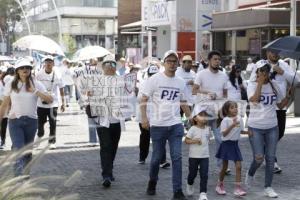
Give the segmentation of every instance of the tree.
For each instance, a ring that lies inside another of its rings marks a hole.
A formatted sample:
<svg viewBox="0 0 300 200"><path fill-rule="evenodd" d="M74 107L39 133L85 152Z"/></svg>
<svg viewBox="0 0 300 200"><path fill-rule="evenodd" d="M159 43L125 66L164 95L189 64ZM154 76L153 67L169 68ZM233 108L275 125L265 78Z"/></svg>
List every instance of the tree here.
<svg viewBox="0 0 300 200"><path fill-rule="evenodd" d="M63 34L63 39L62 37L63 41L64 45L65 45L66 51L69 56L74 54L77 48L76 46L76 42L74 38L69 34Z"/></svg>

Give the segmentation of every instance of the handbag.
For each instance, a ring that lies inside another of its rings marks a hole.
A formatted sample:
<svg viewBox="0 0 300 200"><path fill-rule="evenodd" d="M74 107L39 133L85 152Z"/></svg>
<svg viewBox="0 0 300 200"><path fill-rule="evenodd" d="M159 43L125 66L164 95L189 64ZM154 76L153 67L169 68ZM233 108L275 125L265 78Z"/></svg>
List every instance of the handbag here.
<svg viewBox="0 0 300 200"><path fill-rule="evenodd" d="M91 107L92 106L88 105L85 107L85 111L89 119L90 118L97 118L97 116L92 116L91 111Z"/></svg>

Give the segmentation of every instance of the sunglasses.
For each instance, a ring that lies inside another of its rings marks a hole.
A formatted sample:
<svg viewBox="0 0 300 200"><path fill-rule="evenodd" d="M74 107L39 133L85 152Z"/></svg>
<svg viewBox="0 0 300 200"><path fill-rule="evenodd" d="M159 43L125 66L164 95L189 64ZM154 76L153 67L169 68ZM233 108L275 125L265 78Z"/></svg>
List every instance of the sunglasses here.
<svg viewBox="0 0 300 200"><path fill-rule="evenodd" d="M18 68L18 69L22 70L26 69L27 70L31 70L33 68L30 66L23 66Z"/></svg>
<svg viewBox="0 0 300 200"><path fill-rule="evenodd" d="M176 60L165 60L166 63L171 64L177 64L178 61Z"/></svg>
<svg viewBox="0 0 300 200"><path fill-rule="evenodd" d="M109 62L111 61L103 63L103 66L108 67L114 67L115 68L116 67L116 63L114 62Z"/></svg>

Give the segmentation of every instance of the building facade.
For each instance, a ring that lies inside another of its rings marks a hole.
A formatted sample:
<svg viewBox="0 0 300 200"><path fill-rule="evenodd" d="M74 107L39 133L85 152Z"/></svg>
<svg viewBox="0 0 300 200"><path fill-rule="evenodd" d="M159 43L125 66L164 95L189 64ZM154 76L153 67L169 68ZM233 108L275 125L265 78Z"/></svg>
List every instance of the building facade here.
<svg viewBox="0 0 300 200"><path fill-rule="evenodd" d="M274 40L280 37L285 36L290 34L290 21L291 19L289 10L284 11L268 9L269 8L290 8L290 1L282 0L269 1L265 0L238 0L236 6L218 13L213 13L213 23L212 27L213 35L213 48L221 51L229 61L230 58L235 58L240 64L244 64L246 60L249 56L255 59L263 58L265 57L265 53L262 47ZM300 35L300 15L297 13L297 35ZM296 10L300 11L300 1L297 1L297 5ZM226 4L226 1L222 2Z"/></svg>
<svg viewBox="0 0 300 200"><path fill-rule="evenodd" d="M115 42L117 38L117 27L118 21L117 17L118 13L117 8L118 4L117 0L25 0L21 2L23 4L30 21L31 31L34 34L42 34L51 38L62 44L66 52L70 52L89 45L99 45L114 52L115 46Z"/></svg>

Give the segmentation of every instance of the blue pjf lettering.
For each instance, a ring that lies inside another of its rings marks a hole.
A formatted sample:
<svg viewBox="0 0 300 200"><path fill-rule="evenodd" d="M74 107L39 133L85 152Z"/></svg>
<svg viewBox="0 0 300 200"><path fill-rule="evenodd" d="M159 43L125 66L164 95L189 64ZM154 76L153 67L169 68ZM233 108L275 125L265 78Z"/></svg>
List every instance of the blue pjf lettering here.
<svg viewBox="0 0 300 200"><path fill-rule="evenodd" d="M169 91L167 90L163 90L161 95L161 99L165 99L163 98L169 95Z"/></svg>
<svg viewBox="0 0 300 200"><path fill-rule="evenodd" d="M271 98L271 103L272 105L274 101L275 103L277 99L277 96L276 95L272 95Z"/></svg>
<svg viewBox="0 0 300 200"><path fill-rule="evenodd" d="M176 91L175 90L173 97L173 99L171 100L174 100L177 96L178 98L178 93L180 92Z"/></svg>

